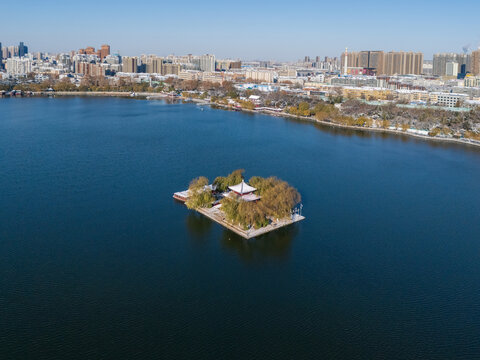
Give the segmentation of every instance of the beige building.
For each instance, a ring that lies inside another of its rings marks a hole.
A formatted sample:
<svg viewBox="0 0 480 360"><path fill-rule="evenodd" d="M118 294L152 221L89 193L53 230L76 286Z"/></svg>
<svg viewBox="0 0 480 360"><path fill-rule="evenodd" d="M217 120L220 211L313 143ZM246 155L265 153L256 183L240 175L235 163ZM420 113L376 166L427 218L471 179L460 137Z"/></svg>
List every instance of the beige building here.
<svg viewBox="0 0 480 360"><path fill-rule="evenodd" d="M245 76L247 80L250 80L264 82L273 83L276 76L276 74L274 71L266 70L256 70L250 69L252 70L247 70Z"/></svg>
<svg viewBox="0 0 480 360"><path fill-rule="evenodd" d="M202 80L206 82L219 83L221 84L223 81L223 74L220 72L203 72L202 75Z"/></svg>
<svg viewBox="0 0 480 360"><path fill-rule="evenodd" d="M148 73L161 74L162 66L163 59L155 56L150 56L145 59L146 67L146 72Z"/></svg>
<svg viewBox="0 0 480 360"><path fill-rule="evenodd" d="M122 57L122 72L131 73L137 73L138 69L138 59L135 57Z"/></svg>
<svg viewBox="0 0 480 360"><path fill-rule="evenodd" d="M238 61L226 59L227 60L218 60L216 64L217 71L218 70L223 71L227 71L233 69L241 69L241 61L238 60Z"/></svg>
<svg viewBox="0 0 480 360"><path fill-rule="evenodd" d="M162 63L161 66L161 75L179 75L180 71L180 65L178 64L166 63Z"/></svg>
<svg viewBox="0 0 480 360"><path fill-rule="evenodd" d="M93 76L104 76L105 74L105 69L99 64L95 64L84 62L76 62L75 65L75 73Z"/></svg>
<svg viewBox="0 0 480 360"><path fill-rule="evenodd" d="M344 97L349 98L355 99L376 100L386 100L393 96L393 92L390 90L381 88L365 87L343 87L342 89Z"/></svg>
<svg viewBox="0 0 480 360"><path fill-rule="evenodd" d="M422 91L402 90L396 90L396 95L399 100L407 101L408 102L417 101L421 101L428 102L430 99L429 93L426 91Z"/></svg>
<svg viewBox="0 0 480 360"><path fill-rule="evenodd" d="M341 73L350 73L344 69L345 65L345 55L347 58L347 67L353 69L370 69L376 71L376 75L392 75L397 74L401 75L406 74L422 74L423 70L423 53L403 52L393 52L385 53L382 51L363 51L359 52L347 52L347 56L345 51L341 56Z"/></svg>
<svg viewBox="0 0 480 360"><path fill-rule="evenodd" d="M393 75L418 74L422 74L423 70L423 53L403 52L390 52L385 54L384 69L382 75Z"/></svg>
<svg viewBox="0 0 480 360"><path fill-rule="evenodd" d="M480 49L472 52L471 57L471 71L473 75L480 75Z"/></svg>
<svg viewBox="0 0 480 360"><path fill-rule="evenodd" d="M201 79L201 76L202 72L198 70L181 70L178 75L180 80L186 80L190 81L193 80L197 80Z"/></svg>

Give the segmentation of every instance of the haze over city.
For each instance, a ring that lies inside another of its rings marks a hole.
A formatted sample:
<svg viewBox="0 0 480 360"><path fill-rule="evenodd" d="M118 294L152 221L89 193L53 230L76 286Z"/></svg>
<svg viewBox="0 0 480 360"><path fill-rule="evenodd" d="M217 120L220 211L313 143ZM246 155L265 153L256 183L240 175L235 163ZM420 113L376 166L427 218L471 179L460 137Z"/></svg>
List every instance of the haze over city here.
<svg viewBox="0 0 480 360"><path fill-rule="evenodd" d="M460 52L463 46L468 45L474 50L480 43L480 31L476 25L480 8L480 2L471 0L456 2L453 7L451 1L424 2L409 0L396 3L375 0L362 2L347 0L339 2L327 1L284 1L270 2L246 1L238 2L194 1L172 2L144 1L136 3L122 0L114 3L88 0L81 3L48 1L39 2L29 0L20 2L7 2L2 5L2 20L0 24L1 41L5 44L15 44L21 39L31 45L31 51L64 52L90 44L109 43L114 51L123 55L156 54L164 56L169 54L214 53L218 57L246 59L267 59L291 61L305 55L338 56L346 46L354 50L372 49L389 51L393 50L422 51L429 60L435 52Z"/></svg>

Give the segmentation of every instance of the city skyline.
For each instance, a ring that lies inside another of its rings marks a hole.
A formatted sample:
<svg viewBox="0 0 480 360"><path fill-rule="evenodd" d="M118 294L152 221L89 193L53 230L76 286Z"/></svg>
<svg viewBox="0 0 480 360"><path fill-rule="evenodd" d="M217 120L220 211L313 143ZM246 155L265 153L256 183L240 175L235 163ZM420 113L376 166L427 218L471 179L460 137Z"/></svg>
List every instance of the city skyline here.
<svg viewBox="0 0 480 360"><path fill-rule="evenodd" d="M0 26L4 46L18 43L20 39L31 46L31 51L42 51L60 53L100 43L111 44L112 53L118 52L123 55L152 54L160 55L198 53L212 53L219 57L248 60L259 59L285 61L293 61L305 55L314 56L339 56L347 45L353 52L368 49L389 51L396 50L423 52L426 59L432 59L434 53L449 52L462 52L462 47L467 46L472 50L478 48L480 41L480 32L471 31L471 24L476 21L475 15L480 9L480 4L470 1L462 1L456 6L460 9L469 9L454 17L444 1L439 1L434 6L411 1L403 2L401 10L376 0L360 4L347 0L340 4L301 1L293 4L282 2L273 5L244 2L240 5L228 4L220 6L212 2L194 3L186 0L181 7L169 3L161 4L148 1L142 3L143 8L134 13L127 11L122 0L114 8L107 4L87 0L81 8L68 4L49 6L50 1L40 4L27 0L20 5L5 4L5 13L22 12L22 26L12 17L6 17Z"/></svg>

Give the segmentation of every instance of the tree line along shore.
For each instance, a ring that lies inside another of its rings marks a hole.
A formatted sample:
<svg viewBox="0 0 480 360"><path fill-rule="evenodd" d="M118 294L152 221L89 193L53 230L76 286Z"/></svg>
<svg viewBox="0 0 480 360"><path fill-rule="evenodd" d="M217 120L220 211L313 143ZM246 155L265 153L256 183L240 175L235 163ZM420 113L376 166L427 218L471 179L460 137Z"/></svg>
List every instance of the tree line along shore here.
<svg viewBox="0 0 480 360"><path fill-rule="evenodd" d="M207 102L225 109L253 111L259 111L270 114L292 116L337 126L369 130L380 130L439 140L453 141L475 145L480 145L480 107L475 107L465 111L453 111L435 107L409 108L398 102L372 104L359 99L344 98L339 91L323 98L314 97L283 91L265 93L257 90L240 90L230 82L217 83L169 78L157 84L152 84L145 82L139 83L122 79L114 86L101 78L85 77L80 86L73 85L68 79L46 81L42 83L24 83L11 86L0 86L0 91L30 91L34 93L54 92L60 94L97 94L119 96L135 93L146 96L169 95L185 99Z"/></svg>

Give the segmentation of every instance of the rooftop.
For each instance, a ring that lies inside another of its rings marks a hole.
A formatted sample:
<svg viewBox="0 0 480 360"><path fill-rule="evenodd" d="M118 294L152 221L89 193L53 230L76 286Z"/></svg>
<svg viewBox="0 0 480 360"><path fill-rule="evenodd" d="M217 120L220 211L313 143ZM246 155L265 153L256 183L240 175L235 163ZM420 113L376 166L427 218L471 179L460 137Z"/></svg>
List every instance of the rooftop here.
<svg viewBox="0 0 480 360"><path fill-rule="evenodd" d="M229 187L230 190L242 195L245 194L247 194L253 192L257 189L249 185L242 180L243 181L239 184L232 186Z"/></svg>

